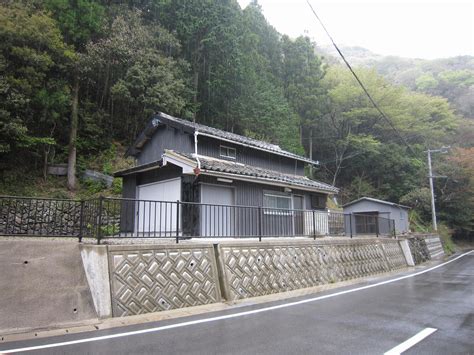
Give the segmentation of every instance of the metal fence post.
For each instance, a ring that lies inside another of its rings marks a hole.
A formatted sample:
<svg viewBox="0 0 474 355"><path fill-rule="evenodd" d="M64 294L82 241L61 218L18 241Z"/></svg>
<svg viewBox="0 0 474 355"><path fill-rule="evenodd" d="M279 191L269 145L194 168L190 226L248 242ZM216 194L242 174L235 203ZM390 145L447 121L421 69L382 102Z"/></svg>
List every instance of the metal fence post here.
<svg viewBox="0 0 474 355"><path fill-rule="evenodd" d="M100 195L99 200L98 222L97 237L97 244L100 245L101 236L102 232L102 221L103 203L104 197Z"/></svg>
<svg viewBox="0 0 474 355"><path fill-rule="evenodd" d="M313 212L313 239L316 240L316 214L314 209Z"/></svg>
<svg viewBox="0 0 474 355"><path fill-rule="evenodd" d="M377 215L376 220L376 236L378 239L379 235L379 227L380 219Z"/></svg>
<svg viewBox="0 0 474 355"><path fill-rule="evenodd" d="M178 200L176 201L177 205L177 209L176 211L177 215L176 220L176 242L178 245L179 241L179 234L180 216L180 201Z"/></svg>
<svg viewBox="0 0 474 355"><path fill-rule="evenodd" d="M352 214L349 214L349 218L350 232L350 236L351 240L353 238L352 225Z"/></svg>
<svg viewBox="0 0 474 355"><path fill-rule="evenodd" d="M259 211L258 226L259 242L261 242L262 238L262 208L263 207L259 206L258 211Z"/></svg>
<svg viewBox="0 0 474 355"><path fill-rule="evenodd" d="M79 238L79 242L82 242L83 234L84 215L84 204L85 204L84 200L81 200L80 203L80 213Z"/></svg>

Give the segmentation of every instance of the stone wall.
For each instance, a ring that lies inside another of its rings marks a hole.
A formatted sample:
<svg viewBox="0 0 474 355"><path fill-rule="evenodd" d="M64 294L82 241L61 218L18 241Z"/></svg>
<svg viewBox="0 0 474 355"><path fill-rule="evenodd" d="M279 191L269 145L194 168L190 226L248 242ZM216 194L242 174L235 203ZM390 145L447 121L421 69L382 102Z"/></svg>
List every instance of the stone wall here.
<svg viewBox="0 0 474 355"><path fill-rule="evenodd" d="M413 258L415 264L419 264L435 258L445 257L444 250L439 235L426 234L424 235L415 235L407 238Z"/></svg>
<svg viewBox="0 0 474 355"><path fill-rule="evenodd" d="M56 236L78 236L80 232L81 208L81 202L72 200L27 199L16 198L0 200L0 234L9 235L33 235Z"/></svg>
<svg viewBox="0 0 474 355"><path fill-rule="evenodd" d="M223 243L219 245L219 260L223 274L224 295L227 300L233 300L264 295L353 279L385 272L408 266L398 241L392 240L377 241L373 240L357 241L349 241L328 243L308 241L299 242L291 241L287 242Z"/></svg>

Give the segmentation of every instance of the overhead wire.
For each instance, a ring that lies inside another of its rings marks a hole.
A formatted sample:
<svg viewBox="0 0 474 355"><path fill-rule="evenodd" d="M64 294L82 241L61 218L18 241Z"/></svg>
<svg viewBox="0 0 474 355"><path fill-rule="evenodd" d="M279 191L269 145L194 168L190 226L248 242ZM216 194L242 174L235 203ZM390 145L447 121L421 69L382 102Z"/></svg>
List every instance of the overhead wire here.
<svg viewBox="0 0 474 355"><path fill-rule="evenodd" d="M322 27L332 43L334 47L350 71L374 107L379 113L384 120L388 123L394 132L395 132L402 142L415 157L417 156L412 148L403 136L398 130L393 123L387 116L380 108L374 100L347 60L335 42L322 21L316 13L309 0L306 1L312 12Z"/></svg>

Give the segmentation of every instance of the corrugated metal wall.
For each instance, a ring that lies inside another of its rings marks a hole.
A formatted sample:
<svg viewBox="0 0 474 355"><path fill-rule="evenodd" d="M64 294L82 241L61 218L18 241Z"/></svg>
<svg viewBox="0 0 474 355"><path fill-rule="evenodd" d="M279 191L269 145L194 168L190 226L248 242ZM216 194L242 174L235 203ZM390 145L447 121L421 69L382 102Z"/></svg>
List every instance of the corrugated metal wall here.
<svg viewBox="0 0 474 355"><path fill-rule="evenodd" d="M236 149L237 156L235 160L229 158L229 161L235 161L244 164L264 168L289 174L304 175L304 163L288 158L254 149L247 147L226 142L203 136L198 136L198 154L223 159L220 155L220 145L231 147Z"/></svg>
<svg viewBox="0 0 474 355"><path fill-rule="evenodd" d="M193 136L182 131L168 126L161 126L156 131L150 141L146 143L138 157L138 164L140 165L159 160L164 152L165 149L175 150L180 152L189 153L194 153L194 138Z"/></svg>

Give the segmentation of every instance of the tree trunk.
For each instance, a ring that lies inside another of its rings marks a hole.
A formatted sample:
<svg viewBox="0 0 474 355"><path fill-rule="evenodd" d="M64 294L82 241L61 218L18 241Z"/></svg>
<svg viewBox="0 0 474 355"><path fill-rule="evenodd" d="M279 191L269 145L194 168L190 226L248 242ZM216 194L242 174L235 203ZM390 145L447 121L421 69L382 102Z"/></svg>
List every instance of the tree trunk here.
<svg viewBox="0 0 474 355"><path fill-rule="evenodd" d="M310 160L313 160L313 129L311 126L309 137L309 156ZM311 180L313 177L313 164L311 164L309 166L310 176Z"/></svg>
<svg viewBox="0 0 474 355"><path fill-rule="evenodd" d="M193 84L194 90L193 100L194 108L198 107L197 106L198 85L199 83L199 74L197 69L195 69L193 80ZM193 114L193 121L195 124L196 120L196 111L194 111Z"/></svg>
<svg viewBox="0 0 474 355"><path fill-rule="evenodd" d="M71 122L70 125L69 146L68 157L67 180L67 186L70 191L74 191L76 188L76 145L78 125L78 107L79 85L79 75L77 71L74 74L72 93Z"/></svg>

